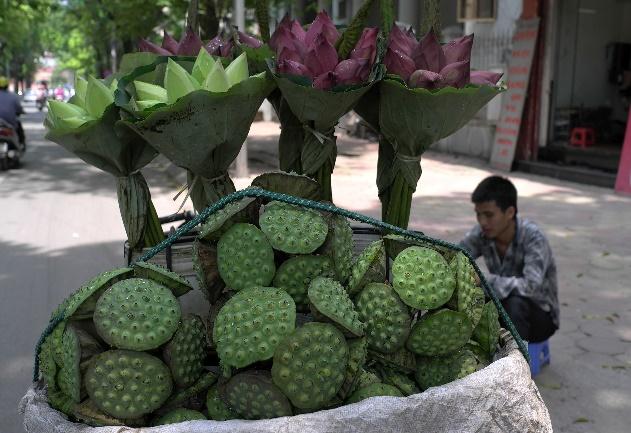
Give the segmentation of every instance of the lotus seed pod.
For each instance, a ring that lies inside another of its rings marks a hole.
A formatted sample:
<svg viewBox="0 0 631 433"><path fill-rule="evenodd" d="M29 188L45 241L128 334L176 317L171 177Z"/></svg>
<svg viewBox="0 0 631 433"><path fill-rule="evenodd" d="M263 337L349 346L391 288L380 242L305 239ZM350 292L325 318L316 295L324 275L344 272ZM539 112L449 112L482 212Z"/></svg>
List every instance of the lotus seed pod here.
<svg viewBox="0 0 631 433"><path fill-rule="evenodd" d="M386 368L379 369L384 383L394 386L399 389L404 396L408 396L416 394L420 392L414 380L410 379L407 375L402 374L394 370Z"/></svg>
<svg viewBox="0 0 631 433"><path fill-rule="evenodd" d="M437 252L429 248L413 246L406 249L398 255L394 261L392 269L393 281L393 287L404 303L413 308L425 310L437 308L446 303L451 297L455 288L455 279L450 267L443 257Z"/></svg>
<svg viewBox="0 0 631 433"><path fill-rule="evenodd" d="M353 234L352 229L347 219L339 215L331 215L329 222L329 231L324 244L321 249L322 253L330 256L333 260L336 279L342 284L346 284L351 274L353 246Z"/></svg>
<svg viewBox="0 0 631 433"><path fill-rule="evenodd" d="M171 340L163 347L163 357L171 372L173 380L178 387L188 387L195 383L202 373L203 369L203 363L206 353L206 341L205 326L201 318L195 315L190 315L182 318L181 324Z"/></svg>
<svg viewBox="0 0 631 433"><path fill-rule="evenodd" d="M368 283L356 299L357 310L361 321L365 323L367 340L371 349L385 353L395 352L404 346L409 334L411 325L411 318L408 307L402 302L396 293L389 285L380 283Z"/></svg>
<svg viewBox="0 0 631 433"><path fill-rule="evenodd" d="M161 406L167 399L171 393L173 385L168 367L157 358L146 353L123 350L111 350L96 356L90 364L85 376L86 388L89 396L97 407L104 412L116 418L126 419L139 417L152 412Z"/></svg>
<svg viewBox="0 0 631 433"><path fill-rule="evenodd" d="M219 394L221 399L242 419L269 419L279 417L292 415L292 407L287 398L273 382L270 374L266 371L247 371L233 376L229 381L219 388Z"/></svg>
<svg viewBox="0 0 631 433"><path fill-rule="evenodd" d="M446 309L442 309L434 312L425 314L413 327L407 342L407 348L411 351L419 355L428 356L444 355L457 350L466 344L472 334L473 330L471 323L466 314Z"/></svg>
<svg viewBox="0 0 631 433"><path fill-rule="evenodd" d="M189 421L200 420L205 420L207 419L202 413L197 411L184 408L179 408L171 411L164 415L160 417L153 423L155 426L162 425L171 424Z"/></svg>
<svg viewBox="0 0 631 433"><path fill-rule="evenodd" d="M216 343L214 339L214 328L216 320L218 314L221 309L225 304L234 294L234 291L229 293L223 293L210 307L207 322L207 337L209 340L209 344L211 348L216 348Z"/></svg>
<svg viewBox="0 0 631 433"><path fill-rule="evenodd" d="M320 276L332 276L333 272L333 263L330 257L326 256L304 255L299 255L285 260L279 267L273 281L273 285L284 290L292 296L297 306L308 306L309 302L307 294L309 285L314 278Z"/></svg>
<svg viewBox="0 0 631 433"><path fill-rule="evenodd" d="M145 420L141 418L132 420L123 420L112 417L99 410L97 406L89 399L88 399L74 406L71 413L72 417L81 423L96 427L113 426L142 426Z"/></svg>
<svg viewBox="0 0 631 433"><path fill-rule="evenodd" d="M392 353L385 353L374 351L369 349L368 354L368 359L381 365L400 372L404 374L413 374L416 370L416 359L415 355L404 347Z"/></svg>
<svg viewBox="0 0 631 433"><path fill-rule="evenodd" d="M487 351L477 342L471 339L464 347L465 350L468 350L472 352L476 358L478 362L478 369L484 368L490 364L491 360Z"/></svg>
<svg viewBox="0 0 631 433"><path fill-rule="evenodd" d="M349 351L349 361L346 370L344 382L337 393L337 397L343 401L354 391L359 381L362 368L366 361L367 355L367 346L368 346L366 338L355 338L357 339L347 340Z"/></svg>
<svg viewBox="0 0 631 433"><path fill-rule="evenodd" d="M241 368L258 361L270 359L282 339L291 334L295 327L296 313L295 304L291 296L281 289L259 287L242 290L232 297L221 309L216 319L213 331L213 338L216 343L218 354L224 366Z"/></svg>
<svg viewBox="0 0 631 433"><path fill-rule="evenodd" d="M67 415L71 415L74 409L75 404L70 397L69 397L60 390L48 389L47 391L48 401L53 408Z"/></svg>
<svg viewBox="0 0 631 433"><path fill-rule="evenodd" d="M259 219L259 225L274 249L291 254L311 254L324 243L328 232L328 225L323 216L312 210L279 202L270 202L265 208Z"/></svg>
<svg viewBox="0 0 631 433"><path fill-rule="evenodd" d="M475 270L465 255L461 251L451 260L450 265L455 276L456 284L456 288L451 298L448 303L449 307L458 311L465 313L470 319L474 327L476 326L481 317L485 299L484 293L481 288L476 285L475 274Z"/></svg>
<svg viewBox="0 0 631 433"><path fill-rule="evenodd" d="M451 249L437 245L431 243L423 240L396 234L388 234L383 237L388 257L394 260L401 252L411 246L426 247L437 251L450 263L455 254Z"/></svg>
<svg viewBox="0 0 631 433"><path fill-rule="evenodd" d="M94 323L99 336L111 346L118 348L142 351L154 349L171 339L179 324L181 313L178 301L169 289L153 281L139 278L132 278L115 284L105 291L98 301L94 315Z"/></svg>
<svg viewBox="0 0 631 433"><path fill-rule="evenodd" d="M377 374L372 371L361 368L359 373L359 377L354 391L368 386L375 383L382 383L380 378Z"/></svg>
<svg viewBox="0 0 631 433"><path fill-rule="evenodd" d="M322 192L320 184L313 179L307 176L294 173L280 172L272 172L264 173L254 178L251 185L254 187L258 187L268 191L290 195L316 201L322 200Z"/></svg>
<svg viewBox="0 0 631 433"><path fill-rule="evenodd" d="M274 355L272 370L273 381L291 401L294 406L303 409L318 409L327 404L336 394L344 382L349 356L347 344L341 332L334 325L312 322L297 329L278 346Z"/></svg>
<svg viewBox="0 0 631 433"><path fill-rule="evenodd" d="M174 296L178 297L183 295L193 289L189 282L177 273L170 271L164 267L153 263L140 261L134 263L134 276L137 278L141 278L151 280L171 290Z"/></svg>
<svg viewBox="0 0 631 433"><path fill-rule="evenodd" d="M175 408L189 405L190 401L196 399L199 394L205 394L210 387L217 381L217 374L210 372L205 372L193 385L186 389L175 392L164 404L160 409L161 413Z"/></svg>
<svg viewBox="0 0 631 433"><path fill-rule="evenodd" d="M95 309L97 301L103 292L117 282L129 278L134 274L132 268L119 268L113 270L107 271L100 274L86 283L64 301L53 314L53 317L63 313L65 318L82 319L91 319Z"/></svg>
<svg viewBox="0 0 631 433"><path fill-rule="evenodd" d="M348 293L352 296L358 293L363 289L365 285L371 282L376 282L383 283L386 279L385 263L386 261L385 249L383 241L379 240L372 243L359 255L353 264L350 277L348 283Z"/></svg>
<svg viewBox="0 0 631 433"><path fill-rule="evenodd" d="M473 332L472 339L480 344L481 348L487 355L487 359L492 359L497 347L500 331L499 316L496 308L492 301L490 301L484 306L481 318Z"/></svg>
<svg viewBox="0 0 631 433"><path fill-rule="evenodd" d="M361 388L354 392L352 396L347 400L347 404L357 403L358 402L371 397L384 396L403 397L403 395L399 389L391 385L380 383L374 383L362 388Z"/></svg>
<svg viewBox="0 0 631 433"><path fill-rule="evenodd" d="M57 367L53 355L53 348L52 337L48 336L41 345L40 352L38 356L41 376L48 388L49 392L57 389L56 377L57 371Z"/></svg>
<svg viewBox="0 0 631 433"><path fill-rule="evenodd" d="M274 260L274 254L271 246L263 233L254 225L242 223L236 223L219 239L217 250L217 263L220 276L230 289L239 290L260 286L268 286L272 281L276 270Z"/></svg>
<svg viewBox="0 0 631 433"><path fill-rule="evenodd" d="M218 387L215 385L208 390L206 401L207 409L210 419L218 421L223 421L227 420L236 419L240 417L224 403L219 396L218 391Z"/></svg>
<svg viewBox="0 0 631 433"><path fill-rule="evenodd" d="M50 335L51 343L51 347L54 360L58 366L62 366L64 361L65 353L64 354L63 337L64 333L67 323L66 321L62 321L54 328Z"/></svg>
<svg viewBox="0 0 631 433"><path fill-rule="evenodd" d="M354 305L348 294L338 282L330 278L324 277L318 277L312 280L308 290L308 295L313 315L320 314L332 321L345 333L349 333L353 336L359 337L364 334L364 325L360 320Z"/></svg>
<svg viewBox="0 0 631 433"><path fill-rule="evenodd" d="M461 350L448 355L433 357L418 357L418 369L415 376L417 382L423 391L431 387L439 386L464 377L476 371L477 361L474 354L468 350Z"/></svg>
<svg viewBox="0 0 631 433"><path fill-rule="evenodd" d="M81 385L81 374L80 370L81 350L79 338L73 326L70 325L65 328L62 339L62 361L57 376L57 383L61 391L71 399L75 403L79 403L81 399L80 395Z"/></svg>
<svg viewBox="0 0 631 433"><path fill-rule="evenodd" d="M219 274L217 266L217 247L200 239L196 239L193 244L193 251L192 255L193 267L200 287L205 297L211 304L215 303L220 296L225 287L225 284Z"/></svg>
<svg viewBox="0 0 631 433"><path fill-rule="evenodd" d="M235 202L229 203L223 208L210 215L200 227L199 237L209 241L216 241L235 223L249 223L247 208L255 202L255 198L245 197Z"/></svg>

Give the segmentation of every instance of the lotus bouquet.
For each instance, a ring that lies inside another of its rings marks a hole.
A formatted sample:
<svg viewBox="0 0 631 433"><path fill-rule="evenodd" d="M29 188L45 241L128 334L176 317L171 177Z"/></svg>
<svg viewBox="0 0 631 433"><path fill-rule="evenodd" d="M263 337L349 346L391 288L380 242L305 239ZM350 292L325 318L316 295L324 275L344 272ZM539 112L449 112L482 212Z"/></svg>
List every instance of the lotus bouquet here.
<svg viewBox="0 0 631 433"><path fill-rule="evenodd" d="M119 109L115 106L113 93L117 83L113 81L109 88L101 81L91 77L87 81L78 78L75 86L77 94L67 103L49 100L49 109L45 124L48 131L46 138L62 146L86 162L116 177L118 186L118 199L121 214L130 246L134 248L153 246L160 242L164 237L150 194L147 184L140 170L158 154L143 139L128 128L119 124Z"/></svg>
<svg viewBox="0 0 631 433"><path fill-rule="evenodd" d="M451 134L463 126L487 103L503 89L495 86L502 74L483 71L470 71L470 58L473 36L466 36L441 46L432 30L418 42L412 33L403 31L395 25L391 30L384 62L388 74L380 83L378 93L372 92L359 106L357 110L360 115L381 133L377 179L380 199L382 203L382 218L385 222L405 228L408 224L412 197L421 174L421 155L435 142Z"/></svg>
<svg viewBox="0 0 631 433"><path fill-rule="evenodd" d="M331 177L336 157L336 138L333 130L340 117L352 109L362 95L368 91L377 76L375 65L377 49L376 44L378 29L366 28L359 34L356 29L363 27L352 24L341 37L326 12L320 12L306 31L297 21L284 17L268 43L276 54L276 64L270 66L287 108L302 126L302 144L280 139L281 169L294 171L314 177L322 185L325 199L332 200ZM354 18L355 24L360 20L364 20L369 9L365 8L366 14ZM351 33L358 34L353 43L349 42ZM283 128L282 108L277 107Z"/></svg>
<svg viewBox="0 0 631 433"><path fill-rule="evenodd" d="M139 134L154 148L177 165L188 171L188 189L195 208L200 211L223 196L235 191L234 185L228 174L228 168L239 152L258 108L275 85L262 73L250 76L248 68L246 55L242 54L230 63L227 59L214 59L205 48L201 47L190 72L171 58L162 57L154 66L162 61L167 63L162 86L139 81L133 82L134 88L127 105L134 119L127 119L123 122ZM129 88L127 84L135 79L135 75L144 72L137 70L123 79L122 87Z"/></svg>

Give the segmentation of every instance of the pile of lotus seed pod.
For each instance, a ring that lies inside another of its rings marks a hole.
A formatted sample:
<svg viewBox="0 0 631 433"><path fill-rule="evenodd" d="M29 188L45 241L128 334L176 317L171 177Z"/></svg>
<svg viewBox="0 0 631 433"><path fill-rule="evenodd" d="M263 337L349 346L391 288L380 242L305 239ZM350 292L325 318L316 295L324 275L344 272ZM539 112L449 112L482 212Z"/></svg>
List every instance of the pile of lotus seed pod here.
<svg viewBox="0 0 631 433"><path fill-rule="evenodd" d="M185 280L169 271L147 263L102 274L65 301L60 307L66 318L44 342L40 355L41 372L48 387L50 404L77 420L93 425L154 425L191 420L265 419L306 413L357 402L373 396L407 396L463 377L491 363L497 346L500 329L497 310L476 284L475 271L464 254L431 246L414 239L391 235L383 236L353 258L353 231L344 217L281 202L244 198L211 215L201 227L195 246L194 262L201 288L212 304L207 318L182 314L177 298L191 288ZM315 198L305 177L287 175L291 193L300 190L304 198Z"/></svg>

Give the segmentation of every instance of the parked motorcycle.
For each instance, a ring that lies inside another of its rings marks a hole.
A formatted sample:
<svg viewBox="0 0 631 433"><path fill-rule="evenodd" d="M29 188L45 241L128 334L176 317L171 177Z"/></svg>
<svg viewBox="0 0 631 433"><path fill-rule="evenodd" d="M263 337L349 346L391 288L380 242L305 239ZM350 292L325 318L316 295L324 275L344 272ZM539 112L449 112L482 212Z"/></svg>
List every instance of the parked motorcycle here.
<svg viewBox="0 0 631 433"><path fill-rule="evenodd" d="M20 161L26 151L24 143L20 143L16 129L10 124L2 119L0 119L0 171L6 170L10 168L16 168L20 166Z"/></svg>

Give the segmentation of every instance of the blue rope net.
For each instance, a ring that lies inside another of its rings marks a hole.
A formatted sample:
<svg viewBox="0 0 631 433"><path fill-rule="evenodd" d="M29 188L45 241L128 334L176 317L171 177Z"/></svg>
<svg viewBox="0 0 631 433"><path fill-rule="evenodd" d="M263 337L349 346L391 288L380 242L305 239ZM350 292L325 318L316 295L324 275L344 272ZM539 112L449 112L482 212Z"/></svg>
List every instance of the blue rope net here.
<svg viewBox="0 0 631 433"><path fill-rule="evenodd" d="M529 363L530 361L527 345L520 336L498 298L489 285L482 271L466 249L454 244L442 240L429 237L421 233L404 229L358 213L339 208L331 204L314 201L285 194L268 191L257 187L250 187L226 196L216 202L202 211L197 216L174 231L169 237L147 251L131 265L149 260L174 243L181 237L206 220L209 216L222 209L229 204L247 197L278 201L339 215L349 219L379 228L383 231L397 234L433 245L455 251L461 252L466 256L478 275L483 288L486 294L492 301L496 307L503 323L515 340L522 354ZM37 382L39 375L39 354L44 340L58 324L67 319L63 312L52 319L38 340L35 352L34 371L33 380Z"/></svg>

